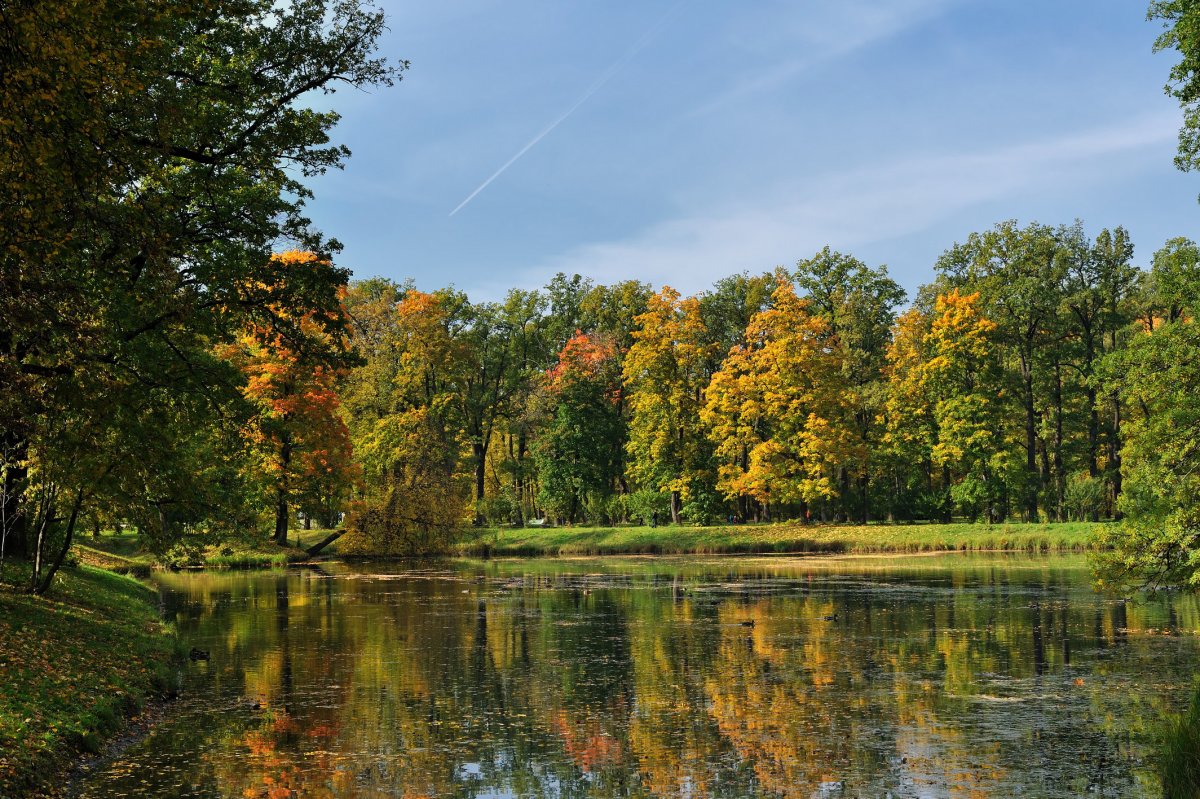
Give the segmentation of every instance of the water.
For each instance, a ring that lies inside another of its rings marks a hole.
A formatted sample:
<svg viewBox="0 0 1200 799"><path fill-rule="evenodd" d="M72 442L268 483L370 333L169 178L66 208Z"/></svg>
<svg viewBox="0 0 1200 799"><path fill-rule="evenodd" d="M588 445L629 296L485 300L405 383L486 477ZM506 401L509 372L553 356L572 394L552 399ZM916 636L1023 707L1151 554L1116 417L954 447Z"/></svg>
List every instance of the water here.
<svg viewBox="0 0 1200 799"><path fill-rule="evenodd" d="M1200 650L1200 607L1192 596L1133 604L1093 594L1084 558L988 555L834 559L761 558L455 562L434 570L374 564L268 573L201 573L158 577L166 612L190 645L210 651L212 660L187 666L184 696L151 735L93 774L82 788L83 797L553 797L598 796L972 797L1157 796L1151 734L1160 717L1187 702Z"/></svg>

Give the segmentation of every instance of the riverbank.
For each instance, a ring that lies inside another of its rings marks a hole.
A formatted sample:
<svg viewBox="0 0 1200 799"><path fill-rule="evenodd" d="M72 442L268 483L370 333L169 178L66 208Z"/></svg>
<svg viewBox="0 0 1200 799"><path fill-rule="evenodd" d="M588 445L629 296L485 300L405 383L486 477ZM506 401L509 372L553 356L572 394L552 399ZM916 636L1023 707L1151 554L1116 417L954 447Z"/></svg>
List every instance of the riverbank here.
<svg viewBox="0 0 1200 799"><path fill-rule="evenodd" d="M283 546L267 541L252 544L233 542L205 548L201 551L184 554L172 553L164 557L157 557L143 551L138 536L132 533L112 534L83 538L75 543L72 550L83 563L118 573L141 577L147 576L155 568L175 568L248 569L278 568L311 559L304 548L312 545L323 539L330 531L326 530L292 531L292 541L296 546Z"/></svg>
<svg viewBox="0 0 1200 799"><path fill-rule="evenodd" d="M0 743L0 797L55 792L54 777L62 774L81 753L99 751L101 744L152 699L173 691L181 652L176 638L160 621L155 592L132 578L85 565L61 569L48 596L34 596L14 590L9 583L18 575L10 562L5 568L6 585L0 586Z"/></svg>
<svg viewBox="0 0 1200 799"><path fill-rule="evenodd" d="M491 528L469 531L456 547L458 554L473 556L575 556L657 554L688 554L855 553L1007 550L1024 551L1084 551L1095 547L1093 534L1106 523L1068 522L1064 523L958 524L803 525L794 523L753 525L629 527Z"/></svg>

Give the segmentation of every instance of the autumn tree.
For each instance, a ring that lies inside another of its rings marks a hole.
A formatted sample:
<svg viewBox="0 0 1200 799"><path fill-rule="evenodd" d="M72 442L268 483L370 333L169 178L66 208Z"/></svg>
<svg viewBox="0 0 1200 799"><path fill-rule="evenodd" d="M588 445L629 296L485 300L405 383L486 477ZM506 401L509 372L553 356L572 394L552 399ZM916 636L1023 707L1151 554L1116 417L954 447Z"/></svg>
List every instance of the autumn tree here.
<svg viewBox="0 0 1200 799"><path fill-rule="evenodd" d="M222 348L222 354L236 364L247 377L243 392L256 410L250 433L261 454L262 473L269 475L274 513L274 541L286 544L292 504L302 500L310 510L315 506L323 509L327 520L339 509L339 500L344 500L356 477L348 430L339 412L340 402L336 388L339 355L346 350L344 336L330 342L326 326L304 318L298 326L307 339L297 344L266 326L250 326L234 344ZM276 255L274 259L294 271L310 268L321 261L313 253L290 251Z"/></svg>
<svg viewBox="0 0 1200 799"><path fill-rule="evenodd" d="M772 504L800 503L802 519L809 504L838 496L837 470L847 457L863 457L853 423L852 395L846 390L843 362L845 357L836 339L829 338L829 322L813 313L811 302L798 298L790 281L780 278L768 308L753 315L746 330L746 344L735 346L708 386L702 420L706 423L719 461L720 489L730 498L747 497L759 504L768 518Z"/></svg>
<svg viewBox="0 0 1200 799"><path fill-rule="evenodd" d="M999 325L983 316L979 294L962 294L956 289L938 298L931 327L925 341L929 356L922 368L922 379L934 401L933 413L937 434L931 453L934 464L945 467L955 476L951 494L958 506L973 517L982 512L989 522L1005 516L999 506L1003 502L1013 468L1005 437L1006 422L1011 419L1011 408L1006 405L1006 390L998 343Z"/></svg>
<svg viewBox="0 0 1200 799"><path fill-rule="evenodd" d="M677 290L666 287L649 298L647 311L635 319L640 327L633 334L634 342L624 361L623 374L631 415L627 448L630 475L640 488L669 495L671 520L677 524L687 503L698 517L711 514L711 502L715 492L711 447L700 425L699 414L708 377L706 367L712 354L696 298L683 298Z"/></svg>
<svg viewBox="0 0 1200 799"><path fill-rule="evenodd" d="M865 523L869 515L870 481L873 469L870 459L882 432L876 423L883 398L883 375L886 351L897 308L906 296L903 289L888 276L886 267L871 268L860 260L825 247L811 258L796 263L795 280L803 295L809 299L813 312L827 322L827 335L843 353L844 385L854 409L853 416L858 443L845 452L845 460L839 466L839 493L845 518L852 516L851 479L857 482L858 516Z"/></svg>
<svg viewBox="0 0 1200 799"><path fill-rule="evenodd" d="M930 516L947 516L951 508L934 490L933 448L938 436L933 396L927 381L926 364L930 360L929 337L932 313L919 307L913 307L898 317L886 353L886 393L879 419L884 428L879 454L889 473L891 492L889 515L894 517L898 511L911 519L918 509Z"/></svg>
<svg viewBox="0 0 1200 799"><path fill-rule="evenodd" d="M465 360L462 342L455 336L455 311L460 299L450 292L426 293L378 279L353 286L347 296L347 309L352 321L354 348L364 363L347 378L343 394L354 450L364 472L364 495L352 506L342 547L347 551L395 554L430 554L442 551L466 519L471 486L465 471L468 447L459 411L460 371Z"/></svg>

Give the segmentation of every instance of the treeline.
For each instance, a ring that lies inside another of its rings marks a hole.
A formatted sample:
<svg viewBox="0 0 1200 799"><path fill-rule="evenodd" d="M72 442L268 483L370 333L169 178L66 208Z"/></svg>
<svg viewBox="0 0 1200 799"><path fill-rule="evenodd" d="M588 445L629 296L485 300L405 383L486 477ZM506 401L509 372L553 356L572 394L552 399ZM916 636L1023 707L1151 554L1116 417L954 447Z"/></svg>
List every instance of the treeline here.
<svg viewBox="0 0 1200 799"><path fill-rule="evenodd" d="M1087 237L1081 226L1000 225L949 249L935 266L934 280L910 300L884 270L826 249L790 270L730 277L693 298L633 281L605 286L559 275L543 291L513 291L500 303L473 303L459 291L424 292L378 279L350 285L337 251L304 217L305 179L343 164L348 151L329 140L338 114L303 105L316 92L390 85L407 65L375 57L384 15L367 5L321 0L107 0L101 3L17 3L0 10L0 331L0 575L45 592L80 529L133 528L149 549L191 551L232 537L285 539L298 517L327 526L348 512L347 551L436 552L465 524L640 521L1084 518L1131 518L1115 540L1117 567L1175 584L1194 578L1200 514L1197 448L1200 432L1197 247L1184 239L1170 242L1140 271L1121 228ZM1168 26L1157 46L1181 52L1170 89L1187 109L1178 163L1196 167L1195 59L1190 8L1157 2L1150 12Z"/></svg>
<svg viewBox="0 0 1200 799"><path fill-rule="evenodd" d="M1155 254L1148 272L1133 266L1133 246L1125 229L1103 230L1091 239L1079 223L1056 227L1005 222L949 248L935 264L935 278L906 306L905 292L885 271L827 248L789 270L729 277L694 297L632 281L606 286L559 274L543 291L511 291L502 303L473 303L453 289L429 294L378 279L352 284L345 300L362 366L345 375L342 391L351 437L364 468L365 508L463 502L476 524L522 524L545 517L561 523L688 522L790 520L1102 519L1121 515L1122 455L1129 429L1151 412L1135 386L1125 385L1129 344L1188 317L1200 261L1195 244L1175 239Z"/></svg>

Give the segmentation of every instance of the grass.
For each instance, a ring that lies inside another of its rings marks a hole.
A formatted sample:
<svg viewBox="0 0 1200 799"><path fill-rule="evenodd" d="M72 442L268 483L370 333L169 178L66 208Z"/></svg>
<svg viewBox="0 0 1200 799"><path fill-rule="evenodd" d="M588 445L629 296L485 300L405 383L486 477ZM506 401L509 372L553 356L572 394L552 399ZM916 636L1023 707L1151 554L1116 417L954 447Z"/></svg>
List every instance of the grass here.
<svg viewBox="0 0 1200 799"><path fill-rule="evenodd" d="M269 541L251 544L234 542L206 548L196 557L177 560L164 560L142 550L138 535L131 533L104 534L97 538L90 537L81 539L74 545L73 550L77 557L86 564L116 572L146 577L155 567L201 567L221 570L277 568L309 559L304 549L321 540L331 531L327 530L301 530L290 532L289 543L299 542L299 546L281 546Z"/></svg>
<svg viewBox="0 0 1200 799"><path fill-rule="evenodd" d="M572 556L654 554L855 553L997 550L1046 551L1078 551L1093 548L1092 535L1099 523L1069 522L1065 523L951 524L800 525L795 523L696 527L676 526L523 528L474 530L467 533L457 546L459 554L477 556Z"/></svg>
<svg viewBox="0 0 1200 799"><path fill-rule="evenodd" d="M32 596L10 588L24 565L10 562L5 567L5 585L0 585L0 746L0 796L23 795L50 788L49 780L79 751L97 751L103 739L121 726L125 718L137 712L148 698L174 688L178 641L160 622L155 593L134 579L85 565L61 570L47 597Z"/></svg>
<svg viewBox="0 0 1200 799"><path fill-rule="evenodd" d="M1165 721L1161 730L1159 773L1162 781L1164 799L1189 799L1200 796L1200 689L1197 689L1186 711Z"/></svg>

